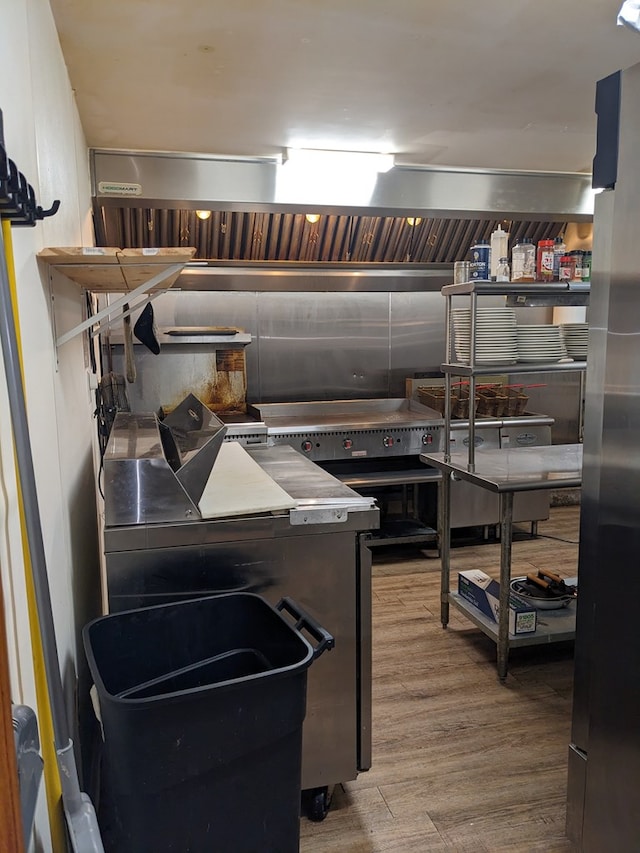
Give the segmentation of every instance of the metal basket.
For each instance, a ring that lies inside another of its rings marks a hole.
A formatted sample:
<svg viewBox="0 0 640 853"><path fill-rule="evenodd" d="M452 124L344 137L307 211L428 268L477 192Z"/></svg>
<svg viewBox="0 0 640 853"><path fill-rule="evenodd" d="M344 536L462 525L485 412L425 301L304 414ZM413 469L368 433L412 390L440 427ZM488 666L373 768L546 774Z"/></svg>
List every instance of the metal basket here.
<svg viewBox="0 0 640 853"><path fill-rule="evenodd" d="M507 401L505 414L508 416L518 416L523 414L530 398L520 390L512 388L506 388L505 390L507 394Z"/></svg>
<svg viewBox="0 0 640 853"><path fill-rule="evenodd" d="M419 400L423 403L441 414L444 414L445 404L445 392L443 386L418 386L417 393ZM452 404L453 402L453 394L452 396Z"/></svg>
<svg viewBox="0 0 640 853"><path fill-rule="evenodd" d="M460 419L467 419L470 415L470 399L468 387L461 386L453 389L452 396L452 417ZM477 409L479 398L476 393L475 399L474 414Z"/></svg>
<svg viewBox="0 0 640 853"><path fill-rule="evenodd" d="M509 400L506 391L502 386L479 388L478 395L477 413L488 416L497 417L501 417L506 413Z"/></svg>
<svg viewBox="0 0 640 853"><path fill-rule="evenodd" d="M421 402L440 413L444 415L445 405L445 391L443 386L418 386L417 391L418 397ZM464 419L469 418L469 393L468 388L460 387L452 388L451 397L451 418ZM476 395L476 408L479 401L478 395Z"/></svg>

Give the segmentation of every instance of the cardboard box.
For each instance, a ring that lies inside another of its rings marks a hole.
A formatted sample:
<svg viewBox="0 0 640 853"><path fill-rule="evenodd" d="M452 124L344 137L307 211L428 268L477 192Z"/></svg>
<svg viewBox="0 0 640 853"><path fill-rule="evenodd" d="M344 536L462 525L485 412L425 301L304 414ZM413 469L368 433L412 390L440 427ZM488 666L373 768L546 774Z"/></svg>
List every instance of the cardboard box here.
<svg viewBox="0 0 640 853"><path fill-rule="evenodd" d="M500 584L488 576L485 572L478 570L458 572L458 591L460 596L471 603L487 617L497 623L498 619ZM510 594L509 613L509 634L518 635L535 632L537 623L537 612L535 608L526 605L514 596Z"/></svg>

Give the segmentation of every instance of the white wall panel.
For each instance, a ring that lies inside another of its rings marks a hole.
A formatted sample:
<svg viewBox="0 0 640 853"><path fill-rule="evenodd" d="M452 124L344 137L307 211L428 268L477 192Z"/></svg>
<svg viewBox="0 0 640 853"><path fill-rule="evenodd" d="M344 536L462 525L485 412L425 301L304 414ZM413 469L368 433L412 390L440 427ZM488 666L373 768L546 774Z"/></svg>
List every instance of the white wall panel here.
<svg viewBox="0 0 640 853"><path fill-rule="evenodd" d="M77 337L56 353L52 326L54 315L57 325L67 329L83 318L83 298L78 288L61 276L50 282L47 268L37 263L36 254L43 246L83 245L91 242L88 161L86 146L48 0L0 0L0 100L8 153L35 188L39 204L47 209L55 198L62 200L59 214L31 228L13 228L13 232L30 435L60 661L66 689L69 716L75 734L76 674L85 668L77 637L80 627L99 610L98 549L92 450L94 402L89 387L82 337ZM7 605L14 699L37 707L33 679L13 461L10 417L3 369L0 374L0 562ZM38 833L44 850L49 848L46 814L40 809Z"/></svg>

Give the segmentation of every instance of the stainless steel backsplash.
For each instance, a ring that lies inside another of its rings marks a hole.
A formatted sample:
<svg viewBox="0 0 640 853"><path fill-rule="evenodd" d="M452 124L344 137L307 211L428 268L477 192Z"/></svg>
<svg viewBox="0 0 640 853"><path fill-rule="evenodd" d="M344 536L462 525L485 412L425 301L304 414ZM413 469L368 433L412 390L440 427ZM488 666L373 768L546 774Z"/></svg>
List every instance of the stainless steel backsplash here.
<svg viewBox="0 0 640 853"><path fill-rule="evenodd" d="M246 347L248 402L266 402L404 396L404 379L417 371L438 371L444 355L444 301L439 291L423 293L247 292L166 293L153 302L157 327L200 325L236 326L252 334L252 343ZM200 364L203 371L211 370L210 346L177 344L164 347L156 357L142 345L134 347L139 379L127 388L132 409L152 411L162 404L162 395L174 398L174 385L192 376ZM114 346L114 369L121 371L121 346Z"/></svg>
<svg viewBox="0 0 640 853"><path fill-rule="evenodd" d="M444 300L439 290L426 292L258 292L248 291L168 292L153 301L157 327L201 325L235 326L250 333L253 341L246 348L247 402L280 402L405 396L405 379L420 373L438 375L444 356ZM212 345L178 343L164 346L157 357L141 344L134 346L138 379L127 388L133 411L153 411L186 395L198 380L212 371ZM578 441L581 386L578 373L512 376L511 382L544 383L544 388L531 389L529 409L558 418L553 433L553 443ZM551 322L550 309L519 309L519 322ZM112 346L114 370L124 373L122 346Z"/></svg>

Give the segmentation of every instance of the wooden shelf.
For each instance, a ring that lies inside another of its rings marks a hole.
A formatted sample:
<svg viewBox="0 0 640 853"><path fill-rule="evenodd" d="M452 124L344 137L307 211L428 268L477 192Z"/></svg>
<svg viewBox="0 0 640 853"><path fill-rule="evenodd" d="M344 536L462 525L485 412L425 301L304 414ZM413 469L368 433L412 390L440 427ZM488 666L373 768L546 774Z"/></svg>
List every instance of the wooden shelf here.
<svg viewBox="0 0 640 853"><path fill-rule="evenodd" d="M37 257L86 290L101 293L130 293L165 271L168 275L148 288L149 293L168 289L174 284L181 272L183 266L193 258L197 249L190 247L151 249L123 249L111 247L79 247L59 248L44 248ZM180 265L176 271L175 265Z"/></svg>
<svg viewBox="0 0 640 853"><path fill-rule="evenodd" d="M36 256L51 268L59 271L86 291L101 293L122 293L121 297L71 330L56 339L56 346L61 346L85 330L92 329L92 335L101 328L100 323L118 311L120 319L130 314L134 299L150 294L143 302L151 300L153 295L167 290L174 284L186 263L194 256L196 249L192 247L149 249L122 249L111 247L69 247L44 249ZM104 325L109 325L113 320L106 320Z"/></svg>

